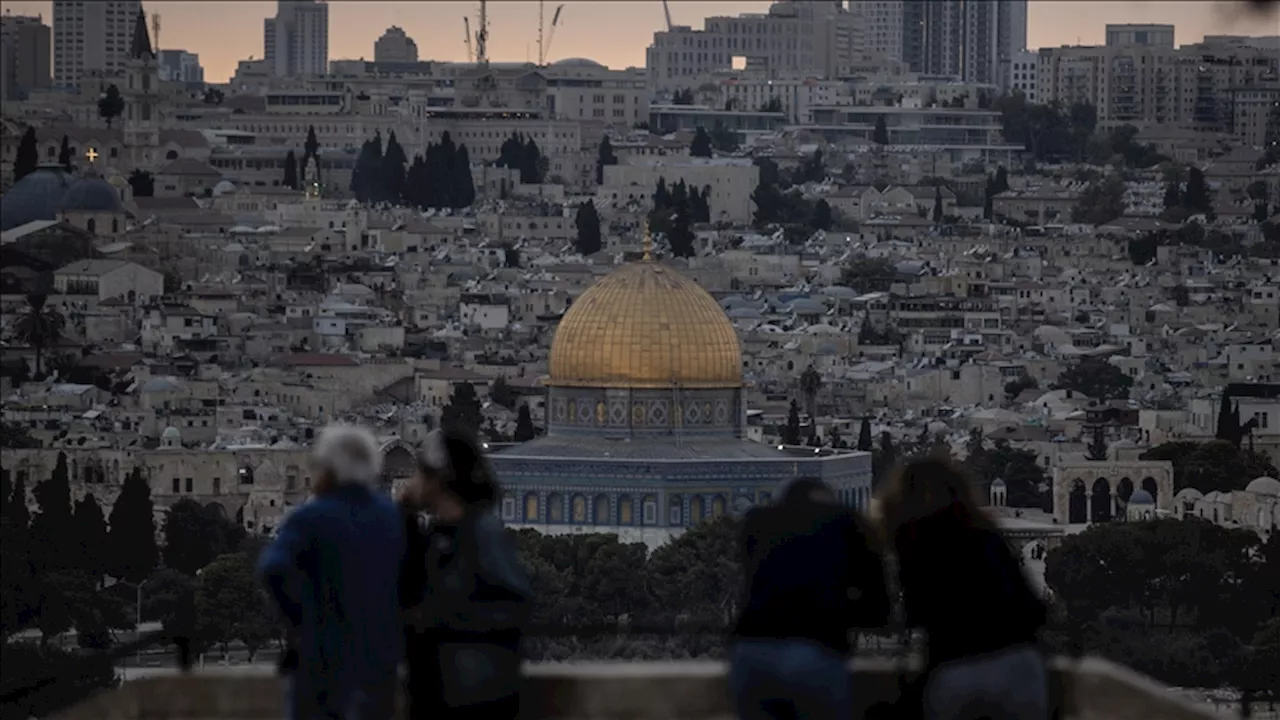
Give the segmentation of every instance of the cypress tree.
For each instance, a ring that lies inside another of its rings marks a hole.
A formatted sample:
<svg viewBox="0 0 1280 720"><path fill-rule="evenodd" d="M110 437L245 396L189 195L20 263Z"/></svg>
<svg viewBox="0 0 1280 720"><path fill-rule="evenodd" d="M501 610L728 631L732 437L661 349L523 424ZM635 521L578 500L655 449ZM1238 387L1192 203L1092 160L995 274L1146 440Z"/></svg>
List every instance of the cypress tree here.
<svg viewBox="0 0 1280 720"><path fill-rule="evenodd" d="M798 403L793 399L790 404L786 423L781 434L781 443L787 445L799 445L801 441L800 415Z"/></svg>
<svg viewBox="0 0 1280 720"><path fill-rule="evenodd" d="M584 256L597 252L602 248L602 243L600 219L592 201L589 200L579 206L575 218L575 223L577 230L575 249Z"/></svg>
<svg viewBox="0 0 1280 720"><path fill-rule="evenodd" d="M382 199L386 202L398 205L403 203L403 190L405 183L405 166L407 158L393 131L391 131L387 140L386 149L381 162L381 177Z"/></svg>
<svg viewBox="0 0 1280 720"><path fill-rule="evenodd" d="M860 451L864 451L868 452L873 450L871 425L869 419L864 417L861 422L856 449Z"/></svg>
<svg viewBox="0 0 1280 720"><path fill-rule="evenodd" d="M299 175L295 156L293 151L289 150L286 155L284 162L284 169L283 173L282 186L295 190L299 189Z"/></svg>
<svg viewBox="0 0 1280 720"><path fill-rule="evenodd" d="M35 618L38 601L38 593L35 587L35 573L30 561L30 514L27 506L25 480L18 478L11 489L6 486L1 492L6 492L0 512L0 544L3 560L0 564L0 635L6 637L31 625Z"/></svg>
<svg viewBox="0 0 1280 720"><path fill-rule="evenodd" d="M58 160L59 164L63 166L66 171L71 172L73 169L73 159L69 143L69 137L64 134L61 144Z"/></svg>
<svg viewBox="0 0 1280 720"><path fill-rule="evenodd" d="M16 152L13 164L13 175L15 183L37 168L39 161L39 154L34 126L28 126L21 139Z"/></svg>
<svg viewBox="0 0 1280 720"><path fill-rule="evenodd" d="M109 521L108 544L110 572L116 577L135 584L145 579L156 567L158 560L153 502L149 485L142 475L141 468L136 467L124 482L121 492L112 508Z"/></svg>
<svg viewBox="0 0 1280 720"><path fill-rule="evenodd" d="M529 137L523 148L520 167L521 171L521 182L527 184L538 184L543 181L542 170L542 157L538 145Z"/></svg>
<svg viewBox="0 0 1280 720"><path fill-rule="evenodd" d="M522 404L518 412L516 427L514 434L514 440L517 442L526 442L533 439L536 435L536 431L532 421L530 411L527 404Z"/></svg>
<svg viewBox="0 0 1280 720"><path fill-rule="evenodd" d="M941 191L941 186L935 186L935 193L934 204L932 214L932 220L934 224L941 224L943 217L943 201Z"/></svg>
<svg viewBox="0 0 1280 720"><path fill-rule="evenodd" d="M874 127L872 140L876 144L883 145L888 143L888 135L886 122L884 116L878 116Z"/></svg>
<svg viewBox="0 0 1280 720"><path fill-rule="evenodd" d="M96 587L106 573L106 558L107 530L103 512L93 493L87 493L75 506L74 517L75 535L77 539L78 567L84 571L93 579Z"/></svg>
<svg viewBox="0 0 1280 720"><path fill-rule="evenodd" d="M465 144L460 144L457 148L452 161L453 173L453 207L458 208L464 208L469 207L474 203L476 195L468 150Z"/></svg>
<svg viewBox="0 0 1280 720"><path fill-rule="evenodd" d="M51 477L37 484L32 491L40 510L31 520L32 560L41 573L63 570L76 566L77 558L67 455L60 451Z"/></svg>

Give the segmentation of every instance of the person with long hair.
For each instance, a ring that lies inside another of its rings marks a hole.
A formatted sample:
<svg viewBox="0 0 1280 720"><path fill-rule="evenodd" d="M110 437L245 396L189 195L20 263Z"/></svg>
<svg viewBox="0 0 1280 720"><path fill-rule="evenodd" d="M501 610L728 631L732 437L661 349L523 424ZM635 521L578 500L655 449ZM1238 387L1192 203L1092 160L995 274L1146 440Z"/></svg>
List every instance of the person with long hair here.
<svg viewBox="0 0 1280 720"><path fill-rule="evenodd" d="M413 484L401 498L409 539L401 570L401 603L406 613L409 713L410 720L484 717L493 720L514 719L519 713L520 646L532 599L530 581L518 558L515 546L494 509L502 493L474 439L458 431L434 430L426 438Z"/></svg>
<svg viewBox="0 0 1280 720"><path fill-rule="evenodd" d="M907 625L926 631L928 655L920 700L926 720L1046 720L1049 716L1046 663L1037 645L1037 633L1046 621L1046 608L1030 585L1007 542L974 499L971 480L945 458L931 458L907 462L894 473L877 498L884 535L896 556Z"/></svg>
<svg viewBox="0 0 1280 720"><path fill-rule="evenodd" d="M403 657L402 632L396 586L407 541L397 508L376 486L381 473L381 454L376 439L368 430L347 424L327 427L317 440L312 459L316 481L316 499L298 507L286 517L273 541L262 551L258 569L272 599L288 622L288 633L297 658L283 663L285 672L291 671L288 714L294 720L341 718L348 720L390 720L394 716L398 667Z"/></svg>
<svg viewBox="0 0 1280 720"><path fill-rule="evenodd" d="M730 686L740 719L803 718L810 720L835 720L852 717L854 710L847 665L851 628L877 628L887 623L890 607L883 564L856 513L838 503L830 487L817 478L800 478L788 485L778 505L751 509L745 518L743 534L745 585L742 610L735 626L730 654Z"/></svg>

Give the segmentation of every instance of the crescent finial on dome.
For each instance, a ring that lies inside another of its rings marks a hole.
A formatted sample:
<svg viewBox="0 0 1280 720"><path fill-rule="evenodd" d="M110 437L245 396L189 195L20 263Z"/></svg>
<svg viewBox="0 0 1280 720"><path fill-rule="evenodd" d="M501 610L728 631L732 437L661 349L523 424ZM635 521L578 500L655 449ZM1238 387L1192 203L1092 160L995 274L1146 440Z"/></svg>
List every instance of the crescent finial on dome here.
<svg viewBox="0 0 1280 720"><path fill-rule="evenodd" d="M642 239L643 257L643 261L652 261L652 239L649 220L647 218L644 224L643 241Z"/></svg>

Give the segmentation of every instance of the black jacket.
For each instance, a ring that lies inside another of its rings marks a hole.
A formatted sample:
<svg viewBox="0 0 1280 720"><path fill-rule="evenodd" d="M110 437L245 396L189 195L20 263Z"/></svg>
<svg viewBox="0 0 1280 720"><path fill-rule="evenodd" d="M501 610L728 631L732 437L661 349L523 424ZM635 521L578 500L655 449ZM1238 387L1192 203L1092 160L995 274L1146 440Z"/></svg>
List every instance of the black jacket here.
<svg viewBox="0 0 1280 720"><path fill-rule="evenodd" d="M850 650L848 635L851 628L874 628L886 624L890 609L882 560L871 548L860 520L847 508L802 502L753 509L747 513L744 525L744 567L746 583L742 609L733 634L743 638L800 638L813 640L843 654Z"/></svg>
<svg viewBox="0 0 1280 720"><path fill-rule="evenodd" d="M904 526L895 539L907 625L924 629L928 637L929 665L997 651L1017 645L1033 643L1046 618L1046 607L1031 587L1005 540L995 531L962 524L949 509Z"/></svg>
<svg viewBox="0 0 1280 720"><path fill-rule="evenodd" d="M457 527L426 527L415 514L406 517L409 539L400 582L401 603L406 612L411 693L454 707L498 700L518 691L519 648L532 601L530 582L517 557L515 545L498 518L490 512L469 513Z"/></svg>

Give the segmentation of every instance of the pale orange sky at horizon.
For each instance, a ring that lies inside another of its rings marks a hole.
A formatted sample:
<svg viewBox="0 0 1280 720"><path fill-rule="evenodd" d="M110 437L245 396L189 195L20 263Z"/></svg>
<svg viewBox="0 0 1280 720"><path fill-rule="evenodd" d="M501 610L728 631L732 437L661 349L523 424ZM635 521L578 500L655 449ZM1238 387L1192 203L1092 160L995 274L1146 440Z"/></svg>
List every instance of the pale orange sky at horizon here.
<svg viewBox="0 0 1280 720"><path fill-rule="evenodd" d="M1245 12L1243 3L1233 0L1134 1L1108 0L1030 0L1028 47L1102 44L1106 23L1174 23L1179 44L1197 42L1204 34L1280 35L1280 16L1274 12L1267 18ZM389 2L362 0L330 2L329 59L373 58L374 41L390 26L399 25L416 41L421 59L456 61L466 60L462 17L470 16L475 27L478 2ZM275 1L216 2L204 0L144 1L146 12L161 15L160 47L198 53L208 82L227 82L239 60L262 56L262 20L275 14ZM612 0L588 2L567 1L546 60L585 56L615 68L642 66L653 32L666 27L660 0ZM538 3L530 0L490 1L490 58L495 61L537 60ZM673 0L670 4L674 23L700 28L706 16L767 11L769 1L723 2ZM52 20L51 0L5 0L4 12L22 15L43 15L48 23ZM548 0L545 11L548 25L558 1Z"/></svg>

